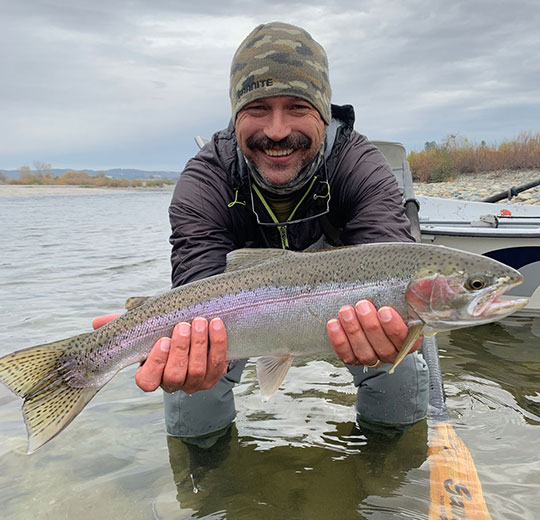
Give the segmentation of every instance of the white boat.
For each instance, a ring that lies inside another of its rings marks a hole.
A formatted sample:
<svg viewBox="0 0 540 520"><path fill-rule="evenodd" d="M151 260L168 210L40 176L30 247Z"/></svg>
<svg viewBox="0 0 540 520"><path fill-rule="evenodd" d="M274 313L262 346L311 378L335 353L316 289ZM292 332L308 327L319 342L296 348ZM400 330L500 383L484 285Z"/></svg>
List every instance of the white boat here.
<svg viewBox="0 0 540 520"><path fill-rule="evenodd" d="M420 236L422 242L442 245L485 255L518 269L524 275L524 282L507 293L510 296L525 296L529 298L529 305L520 311L521 315L540 315L540 206L522 204L510 202L496 203L458 200L415 195L405 149L399 142L374 141L388 160L398 180L413 227L419 228ZM516 191L509 191L510 197Z"/></svg>

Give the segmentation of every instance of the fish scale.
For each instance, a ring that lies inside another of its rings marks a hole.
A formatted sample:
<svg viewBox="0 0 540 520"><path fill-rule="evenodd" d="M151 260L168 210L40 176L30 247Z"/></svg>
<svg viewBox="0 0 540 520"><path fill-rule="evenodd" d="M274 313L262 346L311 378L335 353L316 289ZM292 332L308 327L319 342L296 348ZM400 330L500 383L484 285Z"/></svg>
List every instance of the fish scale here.
<svg viewBox="0 0 540 520"><path fill-rule="evenodd" d="M294 356L334 351L325 330L327 321L336 316L340 307L364 299L370 299L377 308L386 305L394 307L411 328L391 372L413 346L419 335L495 321L524 306L528 300L501 301L498 297L505 291L523 281L520 272L486 257L438 246L412 243L381 243L310 252L297 252L269 249L244 249L227 254L227 267L224 273L193 282L153 298L135 298L129 305L135 307L96 331L55 342L21 350L0 358L0 381L24 400L23 412L28 434L28 452L33 452L63 430L106 383L122 368L144 360L159 337L171 335L175 324L201 316L209 319L220 317L225 325L228 339L227 359L261 356L256 364L262 396L268 397L281 385Z"/></svg>

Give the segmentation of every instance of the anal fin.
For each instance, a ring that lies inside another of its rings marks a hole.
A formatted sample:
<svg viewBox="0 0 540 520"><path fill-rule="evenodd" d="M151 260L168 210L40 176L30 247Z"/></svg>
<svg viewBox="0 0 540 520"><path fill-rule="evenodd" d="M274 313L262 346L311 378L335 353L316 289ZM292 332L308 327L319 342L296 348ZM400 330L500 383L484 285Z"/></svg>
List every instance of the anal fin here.
<svg viewBox="0 0 540 520"><path fill-rule="evenodd" d="M278 357L262 357L257 359L257 375L262 396L265 400L272 396L278 389L282 383L292 364L294 357L290 355L286 355Z"/></svg>

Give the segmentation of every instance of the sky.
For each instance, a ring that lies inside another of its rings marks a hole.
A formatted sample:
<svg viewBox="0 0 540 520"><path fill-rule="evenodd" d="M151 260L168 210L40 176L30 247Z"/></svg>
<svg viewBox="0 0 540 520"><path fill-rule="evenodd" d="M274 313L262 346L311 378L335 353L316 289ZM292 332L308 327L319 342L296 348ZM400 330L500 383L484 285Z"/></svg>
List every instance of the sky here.
<svg viewBox="0 0 540 520"><path fill-rule="evenodd" d="M0 0L0 171L41 162L56 168L90 169L133 168L148 170L181 171L189 158L196 153L195 135L209 136L228 125L230 114L228 91L230 63L235 50L248 33L261 22L280 21L304 27L328 51L333 104L353 104L356 115L355 129L371 139L401 141L408 150L421 150L427 141L440 142L452 133L478 143L497 144L522 132L540 132L540 8L537 0L335 0L286 1L208 0L202 2L178 0Z"/></svg>

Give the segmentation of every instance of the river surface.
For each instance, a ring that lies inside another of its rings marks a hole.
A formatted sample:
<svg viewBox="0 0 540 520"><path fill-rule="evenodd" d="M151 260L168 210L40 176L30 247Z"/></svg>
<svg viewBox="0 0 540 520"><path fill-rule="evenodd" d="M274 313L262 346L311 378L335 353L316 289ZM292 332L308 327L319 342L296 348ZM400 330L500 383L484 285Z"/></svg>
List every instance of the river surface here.
<svg viewBox="0 0 540 520"><path fill-rule="evenodd" d="M296 361L281 390L265 404L258 395L253 364L249 364L236 391L237 420L229 435L208 452L189 448L164 433L161 392L145 394L133 384L134 367L126 368L107 385L64 432L33 455L25 455L26 435L18 399L2 386L0 392L0 518L19 519L220 519L427 519L430 503L427 443L431 422L421 422L397 439L366 435L354 428L355 391L347 370L332 357ZM89 331L93 316L121 311L126 297L159 293L169 288L168 204L171 191L87 193L66 191L60 194L0 196L0 354ZM538 496L540 489L540 326L536 318L513 318L502 322L438 335L442 369L452 426L472 454L492 519L540 519Z"/></svg>

